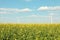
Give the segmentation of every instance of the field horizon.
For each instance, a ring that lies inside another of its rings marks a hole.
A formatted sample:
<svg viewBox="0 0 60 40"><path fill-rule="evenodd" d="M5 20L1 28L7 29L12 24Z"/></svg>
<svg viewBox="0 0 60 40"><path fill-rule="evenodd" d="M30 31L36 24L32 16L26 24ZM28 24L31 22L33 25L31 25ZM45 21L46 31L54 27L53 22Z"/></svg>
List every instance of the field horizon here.
<svg viewBox="0 0 60 40"><path fill-rule="evenodd" d="M1 24L60 24L60 23L0 23Z"/></svg>

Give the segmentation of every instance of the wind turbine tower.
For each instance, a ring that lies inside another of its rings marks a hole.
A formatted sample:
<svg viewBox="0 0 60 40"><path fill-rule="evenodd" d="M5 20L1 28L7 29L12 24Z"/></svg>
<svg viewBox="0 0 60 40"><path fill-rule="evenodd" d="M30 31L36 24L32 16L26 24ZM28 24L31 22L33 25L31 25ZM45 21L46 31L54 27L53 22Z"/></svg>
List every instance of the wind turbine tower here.
<svg viewBox="0 0 60 40"><path fill-rule="evenodd" d="M53 22L53 15L55 14L51 13L49 14L51 25Z"/></svg>

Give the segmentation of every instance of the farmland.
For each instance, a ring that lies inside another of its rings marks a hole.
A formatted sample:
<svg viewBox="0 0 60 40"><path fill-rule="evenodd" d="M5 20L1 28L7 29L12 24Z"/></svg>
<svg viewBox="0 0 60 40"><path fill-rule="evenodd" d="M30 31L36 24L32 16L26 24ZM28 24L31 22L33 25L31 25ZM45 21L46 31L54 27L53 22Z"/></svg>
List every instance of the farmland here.
<svg viewBox="0 0 60 40"><path fill-rule="evenodd" d="M0 40L60 40L60 24L0 24Z"/></svg>

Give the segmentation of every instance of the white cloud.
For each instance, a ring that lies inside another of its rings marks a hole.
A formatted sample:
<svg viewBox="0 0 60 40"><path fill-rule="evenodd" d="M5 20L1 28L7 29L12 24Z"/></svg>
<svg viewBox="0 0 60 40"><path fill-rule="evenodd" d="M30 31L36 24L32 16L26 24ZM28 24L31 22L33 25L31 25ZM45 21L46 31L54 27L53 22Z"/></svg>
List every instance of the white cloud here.
<svg viewBox="0 0 60 40"><path fill-rule="evenodd" d="M28 8L21 9L13 8L0 8L0 14L12 13L16 13L23 12L31 12L32 10Z"/></svg>
<svg viewBox="0 0 60 40"><path fill-rule="evenodd" d="M60 20L60 18L59 17L55 17L52 19L56 20Z"/></svg>
<svg viewBox="0 0 60 40"><path fill-rule="evenodd" d="M55 11L60 10L60 6L56 6L52 7L53 6L49 7L47 6L43 6L37 9L38 10L40 11L41 9L42 11L45 10L50 10Z"/></svg>
<svg viewBox="0 0 60 40"><path fill-rule="evenodd" d="M49 17L49 16L37 15L30 15L30 17Z"/></svg>
<svg viewBox="0 0 60 40"><path fill-rule="evenodd" d="M49 13L50 17L51 16L57 15L54 13Z"/></svg>
<svg viewBox="0 0 60 40"><path fill-rule="evenodd" d="M31 9L27 8L23 9L21 9L20 12L28 12L33 11Z"/></svg>
<svg viewBox="0 0 60 40"><path fill-rule="evenodd" d="M18 18L30 18L33 17L31 18L35 17L39 17L39 16L34 14L34 15L23 16L15 17Z"/></svg>
<svg viewBox="0 0 60 40"><path fill-rule="evenodd" d="M27 2L33 1L31 0L24 0Z"/></svg>
<svg viewBox="0 0 60 40"><path fill-rule="evenodd" d="M46 16L38 15L30 15L26 17L39 17L37 18L42 17L48 17L50 16Z"/></svg>
<svg viewBox="0 0 60 40"><path fill-rule="evenodd" d="M39 10L48 10L48 7L44 6L46 7L41 7L37 9Z"/></svg>
<svg viewBox="0 0 60 40"><path fill-rule="evenodd" d="M5 14L9 12L7 12L0 12L0 14Z"/></svg>
<svg viewBox="0 0 60 40"><path fill-rule="evenodd" d="M26 16L29 17L40 17L37 15L28 15L30 16Z"/></svg>
<svg viewBox="0 0 60 40"><path fill-rule="evenodd" d="M47 15L49 16L38 15L32 14L34 15L23 16L25 17L22 16L18 18L42 18L40 17L44 18L46 17L46 18L51 16Z"/></svg>

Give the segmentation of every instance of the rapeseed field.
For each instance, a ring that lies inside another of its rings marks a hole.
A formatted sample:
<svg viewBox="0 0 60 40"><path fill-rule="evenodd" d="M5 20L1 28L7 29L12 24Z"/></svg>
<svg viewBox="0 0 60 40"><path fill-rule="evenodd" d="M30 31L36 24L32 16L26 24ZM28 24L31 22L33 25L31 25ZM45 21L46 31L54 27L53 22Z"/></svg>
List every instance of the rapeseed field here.
<svg viewBox="0 0 60 40"><path fill-rule="evenodd" d="M60 40L60 24L0 24L0 40Z"/></svg>

